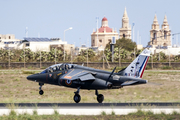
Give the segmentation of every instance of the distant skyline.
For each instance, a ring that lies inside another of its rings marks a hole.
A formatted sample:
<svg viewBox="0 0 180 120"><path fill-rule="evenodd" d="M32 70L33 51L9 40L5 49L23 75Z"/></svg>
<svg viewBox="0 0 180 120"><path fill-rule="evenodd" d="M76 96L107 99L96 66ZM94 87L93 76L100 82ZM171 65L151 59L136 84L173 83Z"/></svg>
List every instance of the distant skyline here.
<svg viewBox="0 0 180 120"><path fill-rule="evenodd" d="M135 22L135 42L137 42L137 38L138 30L141 37L141 42L145 48L150 40L150 32L154 17L156 13L160 29L166 14L168 22L173 33L180 33L180 17L178 12L180 11L180 6L179 8L180 1L176 0L153 0L149 1L141 0L128 0L124 1L116 0L111 1L109 0L93 0L89 1L81 0L67 0L69 1L61 0L28 0L30 1L22 0L0 0L1 8L0 12L1 16L0 23L0 34L15 34L16 39L22 39L26 36L25 31L26 27L28 27L28 37L35 37L60 38L64 41L64 31L70 27L74 29L66 31L65 40L70 44L75 44L76 46L80 46L80 44L87 44L88 40L88 46L91 46L91 34L96 27L96 17L99 16L98 27L101 27L101 21L104 16L108 19L109 27L116 29L118 33L120 28L122 27L122 19L125 6L129 19L129 23L132 28L132 23ZM173 40L173 45L177 42L180 44L180 38L178 34Z"/></svg>

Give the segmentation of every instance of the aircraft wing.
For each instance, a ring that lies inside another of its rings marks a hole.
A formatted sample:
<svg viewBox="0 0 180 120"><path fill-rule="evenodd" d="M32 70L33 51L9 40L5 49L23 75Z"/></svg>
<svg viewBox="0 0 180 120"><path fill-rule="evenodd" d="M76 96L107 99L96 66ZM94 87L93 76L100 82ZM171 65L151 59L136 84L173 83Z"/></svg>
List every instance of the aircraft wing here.
<svg viewBox="0 0 180 120"><path fill-rule="evenodd" d="M78 79L82 81L95 80L95 77L91 74L94 74L87 71L79 69L73 69L69 71L68 72L68 73L61 77L64 79L73 80L77 80Z"/></svg>
<svg viewBox="0 0 180 120"><path fill-rule="evenodd" d="M90 73L86 74L85 74L78 78L82 81L93 80L95 80L95 77Z"/></svg>
<svg viewBox="0 0 180 120"><path fill-rule="evenodd" d="M125 86L131 85L139 81L127 81L125 82L120 85Z"/></svg>

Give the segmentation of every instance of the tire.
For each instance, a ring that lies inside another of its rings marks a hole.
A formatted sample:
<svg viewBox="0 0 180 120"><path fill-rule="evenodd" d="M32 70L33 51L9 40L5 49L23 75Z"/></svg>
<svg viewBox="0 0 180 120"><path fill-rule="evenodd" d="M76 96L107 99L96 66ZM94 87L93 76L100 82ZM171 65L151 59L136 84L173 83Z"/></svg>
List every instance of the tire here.
<svg viewBox="0 0 180 120"><path fill-rule="evenodd" d="M42 91L41 89L39 92L40 95L43 95L44 93L43 89Z"/></svg>
<svg viewBox="0 0 180 120"><path fill-rule="evenodd" d="M97 97L97 101L100 103L102 103L104 99L104 96L101 94L100 93Z"/></svg>
<svg viewBox="0 0 180 120"><path fill-rule="evenodd" d="M79 94L75 94L74 97L74 101L77 103L79 103L81 99L81 96Z"/></svg>

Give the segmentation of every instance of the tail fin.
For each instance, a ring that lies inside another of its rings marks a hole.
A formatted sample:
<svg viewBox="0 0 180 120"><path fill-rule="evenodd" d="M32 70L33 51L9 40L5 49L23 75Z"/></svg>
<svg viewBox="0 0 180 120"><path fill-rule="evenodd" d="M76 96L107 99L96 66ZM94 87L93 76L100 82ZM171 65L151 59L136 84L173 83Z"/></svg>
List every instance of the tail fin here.
<svg viewBox="0 0 180 120"><path fill-rule="evenodd" d="M121 70L119 74L123 75L124 76L130 76L138 78L142 78L143 74L149 58L151 52L147 49L143 50L141 54L124 70L122 72Z"/></svg>

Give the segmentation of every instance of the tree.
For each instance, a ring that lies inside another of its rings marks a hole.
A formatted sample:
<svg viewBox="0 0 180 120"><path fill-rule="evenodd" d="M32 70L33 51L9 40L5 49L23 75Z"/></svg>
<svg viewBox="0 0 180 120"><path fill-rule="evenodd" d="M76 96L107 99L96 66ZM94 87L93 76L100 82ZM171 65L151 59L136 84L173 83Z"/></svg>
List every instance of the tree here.
<svg viewBox="0 0 180 120"><path fill-rule="evenodd" d="M83 62L87 60L87 50L81 50L79 54L74 60L75 61L79 62ZM95 53L92 49L88 49L88 60L90 61L94 61Z"/></svg>
<svg viewBox="0 0 180 120"><path fill-rule="evenodd" d="M115 46L114 47L114 60L117 61L119 60L119 47L120 49L120 55L121 59L126 60L124 59L129 60L135 59L134 58L134 48L136 48L136 43L131 41L131 39L121 38L123 39L118 39L116 42ZM111 61L112 55L111 51L110 50L110 41L106 46L105 50L105 54L107 58L107 59Z"/></svg>
<svg viewBox="0 0 180 120"><path fill-rule="evenodd" d="M133 43L131 39L121 38L123 39L119 39L116 41L115 48L117 47L123 49L127 50L128 51L133 51L134 49L135 47L136 49L136 44L134 41ZM106 46L106 48L110 48L110 41Z"/></svg>

